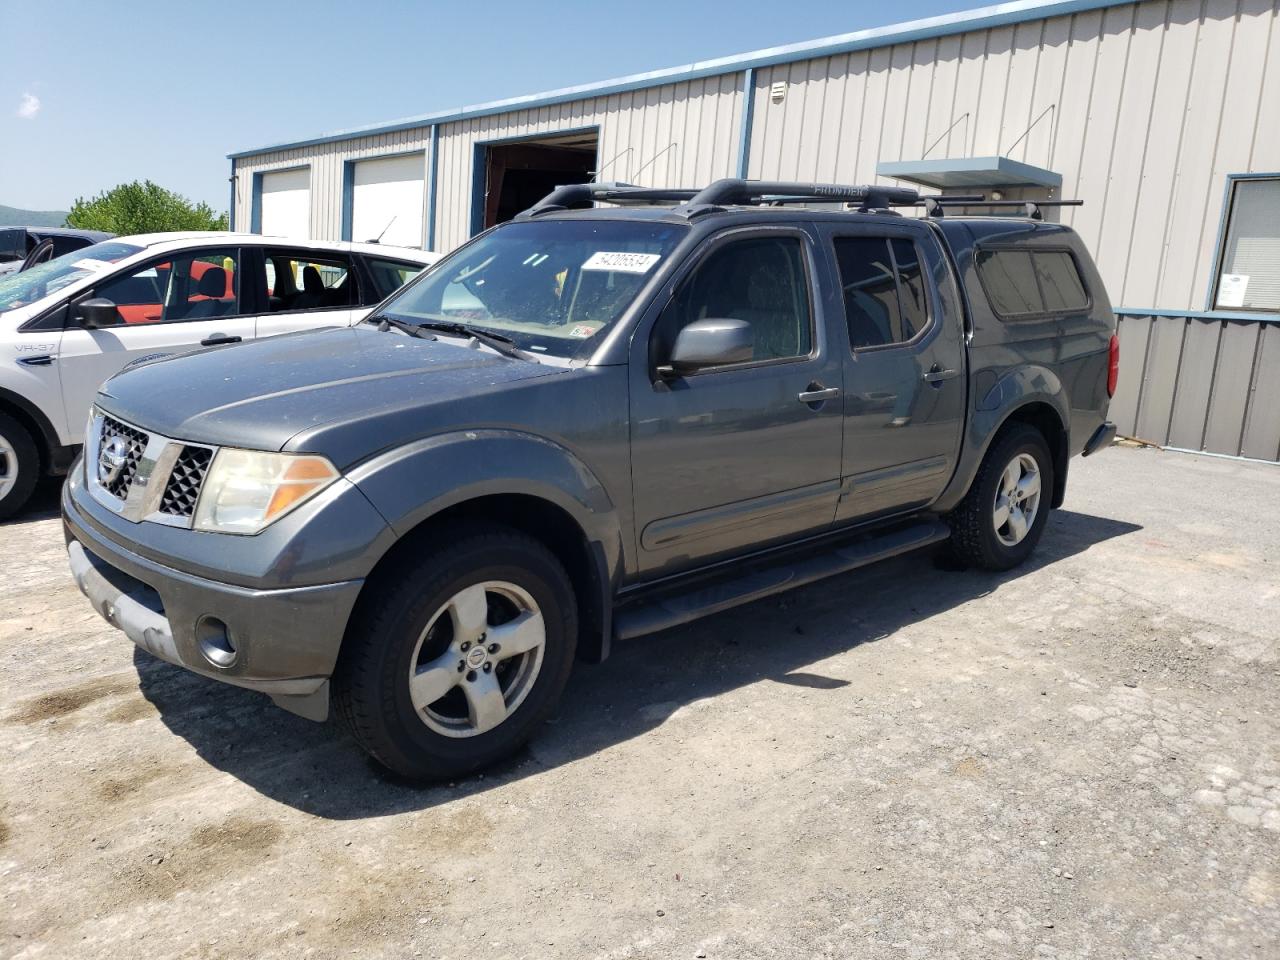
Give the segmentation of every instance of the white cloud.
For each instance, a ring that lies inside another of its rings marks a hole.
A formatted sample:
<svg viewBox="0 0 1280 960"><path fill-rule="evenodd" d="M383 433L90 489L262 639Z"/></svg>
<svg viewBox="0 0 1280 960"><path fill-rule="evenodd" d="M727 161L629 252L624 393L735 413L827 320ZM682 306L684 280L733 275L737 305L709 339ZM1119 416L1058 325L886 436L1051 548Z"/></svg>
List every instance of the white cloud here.
<svg viewBox="0 0 1280 960"><path fill-rule="evenodd" d="M41 109L41 102L39 98L30 92L25 92L21 98L16 113L19 118L30 120L35 118Z"/></svg>

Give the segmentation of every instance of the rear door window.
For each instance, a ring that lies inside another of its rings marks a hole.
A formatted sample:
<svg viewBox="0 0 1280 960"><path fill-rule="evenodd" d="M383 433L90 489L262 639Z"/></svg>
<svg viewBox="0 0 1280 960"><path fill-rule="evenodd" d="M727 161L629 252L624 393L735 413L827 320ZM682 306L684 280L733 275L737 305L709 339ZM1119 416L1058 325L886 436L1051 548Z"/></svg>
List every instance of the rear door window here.
<svg viewBox="0 0 1280 960"><path fill-rule="evenodd" d="M1089 298L1077 265L1071 254L1065 250L989 249L979 251L976 258L977 269L984 290L996 314L1005 318L1031 316L1085 310L1089 305Z"/></svg>
<svg viewBox="0 0 1280 960"><path fill-rule="evenodd" d="M929 324L929 306L919 248L909 238L859 237L835 237L834 246L840 276L851 349L856 350L910 342Z"/></svg>
<svg viewBox="0 0 1280 960"><path fill-rule="evenodd" d="M350 259L344 255L327 253L318 256L300 251L268 249L264 252L268 312L293 312L356 307L361 302L356 278Z"/></svg>

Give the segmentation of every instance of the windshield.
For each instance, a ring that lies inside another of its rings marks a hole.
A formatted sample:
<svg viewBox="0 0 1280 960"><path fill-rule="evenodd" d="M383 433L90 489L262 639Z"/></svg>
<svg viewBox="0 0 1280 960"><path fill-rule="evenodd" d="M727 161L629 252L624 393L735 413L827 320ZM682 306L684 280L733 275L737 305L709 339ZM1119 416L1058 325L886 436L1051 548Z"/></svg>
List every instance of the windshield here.
<svg viewBox="0 0 1280 960"><path fill-rule="evenodd" d="M144 248L114 241L108 241L91 245L45 262L26 271L0 276L0 312L15 309L35 302L89 275L109 269L111 265L140 252Z"/></svg>
<svg viewBox="0 0 1280 960"><path fill-rule="evenodd" d="M412 323L445 322L465 324L507 336L523 350L572 359L590 352L592 342L621 316L663 258L669 254L688 229L680 225L630 221L587 220L514 223L498 228L450 257L385 305L381 313Z"/></svg>

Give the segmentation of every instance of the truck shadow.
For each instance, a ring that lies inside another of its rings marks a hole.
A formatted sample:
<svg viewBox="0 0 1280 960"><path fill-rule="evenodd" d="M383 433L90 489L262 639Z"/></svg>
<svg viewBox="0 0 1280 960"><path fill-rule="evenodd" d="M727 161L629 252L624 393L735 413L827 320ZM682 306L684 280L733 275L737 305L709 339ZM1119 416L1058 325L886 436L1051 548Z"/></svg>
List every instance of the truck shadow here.
<svg viewBox="0 0 1280 960"><path fill-rule="evenodd" d="M58 518L60 509L60 498L63 479L59 478L42 478L33 492L30 500L17 515L1 522L0 526L21 524Z"/></svg>
<svg viewBox="0 0 1280 960"><path fill-rule="evenodd" d="M1097 544L1142 529L1131 523L1060 510L1053 513L1044 539L1029 564L1004 574L947 569L926 550L823 581L664 633L617 645L604 665L577 668L557 714L539 733L532 745L504 764L456 784L421 786L402 782L371 761L334 723L314 724L278 709L264 696L202 678L135 651L141 691L171 731L189 742L204 760L273 799L321 818L354 819L431 808L579 759L657 728L683 705L763 680L837 693L848 682L804 670L826 658L893 635L901 627L930 618Z"/></svg>

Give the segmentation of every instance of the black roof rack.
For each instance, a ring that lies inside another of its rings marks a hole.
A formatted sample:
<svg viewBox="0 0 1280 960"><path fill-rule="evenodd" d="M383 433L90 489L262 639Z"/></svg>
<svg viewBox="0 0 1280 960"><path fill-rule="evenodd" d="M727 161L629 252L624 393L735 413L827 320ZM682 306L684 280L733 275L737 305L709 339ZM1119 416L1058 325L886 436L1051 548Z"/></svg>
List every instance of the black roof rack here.
<svg viewBox="0 0 1280 960"><path fill-rule="evenodd" d="M920 199L916 189L870 185L850 185L748 180L733 178L727 178L716 181L700 191L684 205L684 213L691 215L727 205L742 205L811 202L857 202L860 210L885 209L897 205L914 205Z"/></svg>
<svg viewBox="0 0 1280 960"><path fill-rule="evenodd" d="M1082 206L1083 200L988 200L981 197L952 196L922 197L921 201L925 206L927 215L933 217L942 217L946 206L976 206L998 208L1022 208L1028 219L1043 220L1042 207Z"/></svg>
<svg viewBox="0 0 1280 960"><path fill-rule="evenodd" d="M603 201L624 205L651 205L687 202L700 191L692 188L651 188L616 182L560 185L531 208L517 215L515 219L525 219L551 212L589 204L595 201Z"/></svg>
<svg viewBox="0 0 1280 960"><path fill-rule="evenodd" d="M922 196L913 188L872 185L850 185L751 180L725 177L701 189L641 187L618 182L578 184L559 186L531 208L517 215L516 219L527 219L551 212L589 205L595 200L624 205L678 204L673 212L689 218L721 210L730 205L780 205L798 203L837 203L856 204L856 212L887 211L894 207L924 206L928 217L942 217L947 206L1020 207L1030 219L1043 220L1041 207L1081 206L1081 200L987 200L981 195Z"/></svg>

